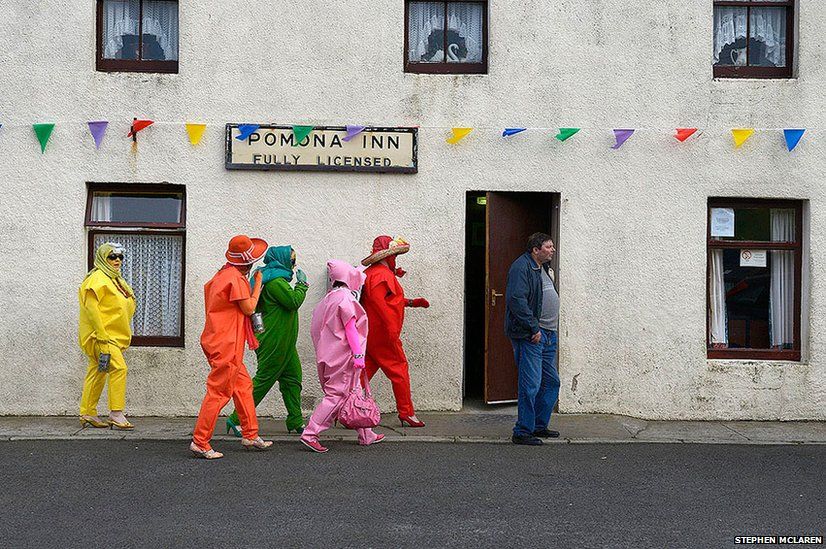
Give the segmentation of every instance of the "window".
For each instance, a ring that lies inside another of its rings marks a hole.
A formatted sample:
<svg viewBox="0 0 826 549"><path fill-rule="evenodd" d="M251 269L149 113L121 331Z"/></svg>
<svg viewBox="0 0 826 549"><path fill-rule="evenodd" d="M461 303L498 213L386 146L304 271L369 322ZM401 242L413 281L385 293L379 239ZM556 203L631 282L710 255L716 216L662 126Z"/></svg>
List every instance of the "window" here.
<svg viewBox="0 0 826 549"><path fill-rule="evenodd" d="M95 251L103 242L118 242L126 251L121 273L135 290L137 306L133 322L133 345L183 347L185 259L185 187L176 185L110 184L89 184L85 224L88 229L88 263L91 270Z"/></svg>
<svg viewBox="0 0 826 549"><path fill-rule="evenodd" d="M794 0L714 0L714 9L713 41L714 47L714 77L773 78L790 78L792 74L794 34Z"/></svg>
<svg viewBox="0 0 826 549"><path fill-rule="evenodd" d="M802 203L798 201L780 201L749 199L709 199L708 226L708 330L707 338L708 358L726 358L800 360L801 273L802 257Z"/></svg>
<svg viewBox="0 0 826 549"><path fill-rule="evenodd" d="M97 0L97 70L104 71L178 73L178 49L179 35L178 0Z"/></svg>
<svg viewBox="0 0 826 549"><path fill-rule="evenodd" d="M425 2L408 0L405 4L405 41L406 45L405 72L422 73L473 74L487 73L487 60L488 18L486 1L464 2Z"/></svg>

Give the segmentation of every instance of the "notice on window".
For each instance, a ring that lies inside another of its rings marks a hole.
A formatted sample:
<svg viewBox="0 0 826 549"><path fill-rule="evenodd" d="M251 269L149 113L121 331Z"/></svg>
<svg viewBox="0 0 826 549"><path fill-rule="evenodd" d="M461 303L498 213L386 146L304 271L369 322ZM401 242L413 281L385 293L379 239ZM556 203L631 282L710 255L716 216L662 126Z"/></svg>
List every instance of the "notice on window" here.
<svg viewBox="0 0 826 549"><path fill-rule="evenodd" d="M735 213L733 208L711 208L711 237L735 237Z"/></svg>
<svg viewBox="0 0 826 549"><path fill-rule="evenodd" d="M740 267L767 267L767 250L760 250L740 249Z"/></svg>

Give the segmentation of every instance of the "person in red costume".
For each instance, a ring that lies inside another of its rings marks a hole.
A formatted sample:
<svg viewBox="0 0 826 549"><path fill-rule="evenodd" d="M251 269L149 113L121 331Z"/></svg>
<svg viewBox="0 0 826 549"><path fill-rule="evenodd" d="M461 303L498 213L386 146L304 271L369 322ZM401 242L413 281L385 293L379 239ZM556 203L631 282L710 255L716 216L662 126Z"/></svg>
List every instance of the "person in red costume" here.
<svg viewBox="0 0 826 549"><path fill-rule="evenodd" d="M428 302L425 298L406 299L398 278L403 277L406 272L396 266L396 256L408 252L410 247L408 243L399 238L394 239L389 236L379 236L374 241L371 255L362 260L362 265L368 267L365 271L366 276L361 301L367 313L370 329L368 335L366 355L366 372L371 380L378 370L382 370L391 382L401 424L413 427L424 427L424 423L416 417L411 396L409 370L408 364L400 338L404 317L404 307L430 307Z"/></svg>

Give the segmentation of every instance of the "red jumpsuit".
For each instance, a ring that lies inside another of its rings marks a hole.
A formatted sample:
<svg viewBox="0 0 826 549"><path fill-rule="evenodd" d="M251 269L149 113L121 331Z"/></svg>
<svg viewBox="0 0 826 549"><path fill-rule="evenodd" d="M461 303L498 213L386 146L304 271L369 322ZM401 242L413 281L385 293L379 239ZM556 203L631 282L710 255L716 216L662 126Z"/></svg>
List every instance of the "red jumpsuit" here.
<svg viewBox="0 0 826 549"><path fill-rule="evenodd" d="M411 394L408 362L405 355L400 338L404 317L404 311L406 302L403 289L390 267L381 263L375 263L365 270L366 278L361 299L362 304L367 313L369 324L366 355L366 371L370 380L380 368L391 381L399 416L410 417L415 415Z"/></svg>
<svg viewBox="0 0 826 549"><path fill-rule="evenodd" d="M243 360L245 344L251 343L251 350L258 346L247 325L249 321L237 303L251 297L249 281L238 269L228 264L217 273L204 287L206 322L201 338L201 345L211 367L207 380L207 389L193 434L193 442L203 450L210 450L210 443L220 411L232 398L238 412L244 436L253 441L258 435L258 425L252 391L252 382Z"/></svg>

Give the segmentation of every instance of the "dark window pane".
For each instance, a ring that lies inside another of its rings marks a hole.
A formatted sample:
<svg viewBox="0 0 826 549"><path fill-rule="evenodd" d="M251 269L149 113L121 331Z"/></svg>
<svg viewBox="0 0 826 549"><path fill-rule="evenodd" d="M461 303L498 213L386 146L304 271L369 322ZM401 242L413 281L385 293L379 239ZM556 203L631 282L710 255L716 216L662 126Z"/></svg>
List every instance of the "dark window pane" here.
<svg viewBox="0 0 826 549"><path fill-rule="evenodd" d="M182 199L182 194L152 194L95 192L93 196L90 221L95 222L136 223L181 223Z"/></svg>
<svg viewBox="0 0 826 549"><path fill-rule="evenodd" d="M723 258L726 308L727 314L728 348L747 348L766 349L770 347L769 303L771 281L768 260L766 267L741 267L741 251L737 249L728 249L723 251Z"/></svg>
<svg viewBox="0 0 826 549"><path fill-rule="evenodd" d="M735 208L735 240L743 240L766 241L770 240L770 214L768 208L752 209L747 209Z"/></svg>
<svg viewBox="0 0 826 549"><path fill-rule="evenodd" d="M441 63L445 61L444 42L445 16L445 2L410 2L409 7L408 34L408 59L412 62L426 62Z"/></svg>
<svg viewBox="0 0 826 549"><path fill-rule="evenodd" d="M752 7L750 13L749 65L767 67L786 67L786 30L787 15L786 8L780 7Z"/></svg>
<svg viewBox="0 0 826 549"><path fill-rule="evenodd" d="M138 60L139 35L140 0L103 0L103 24L102 35L103 55L104 59L123 59Z"/></svg>
<svg viewBox="0 0 826 549"><path fill-rule="evenodd" d="M447 62L482 63L483 19L483 5L476 3L466 3L459 2L448 4L448 44L446 54Z"/></svg>
<svg viewBox="0 0 826 549"><path fill-rule="evenodd" d="M143 7L143 43L142 60L178 60L178 51L179 28L178 19L178 1L158 0L145 0Z"/></svg>

